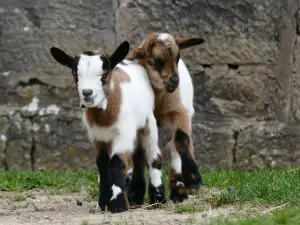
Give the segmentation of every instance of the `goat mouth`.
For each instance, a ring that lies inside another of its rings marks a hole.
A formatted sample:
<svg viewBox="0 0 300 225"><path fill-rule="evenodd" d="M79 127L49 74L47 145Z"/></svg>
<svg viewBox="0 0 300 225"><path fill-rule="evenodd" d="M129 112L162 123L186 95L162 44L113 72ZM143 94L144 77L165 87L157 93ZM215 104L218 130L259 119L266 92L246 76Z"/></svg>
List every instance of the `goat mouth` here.
<svg viewBox="0 0 300 225"><path fill-rule="evenodd" d="M82 102L81 104L81 108L86 108L84 107L91 108L95 107L93 103L94 103L94 99L89 97L85 97Z"/></svg>
<svg viewBox="0 0 300 225"><path fill-rule="evenodd" d="M173 83L165 82L164 80L166 90L168 93L172 93L173 92L178 88L179 84L177 83Z"/></svg>

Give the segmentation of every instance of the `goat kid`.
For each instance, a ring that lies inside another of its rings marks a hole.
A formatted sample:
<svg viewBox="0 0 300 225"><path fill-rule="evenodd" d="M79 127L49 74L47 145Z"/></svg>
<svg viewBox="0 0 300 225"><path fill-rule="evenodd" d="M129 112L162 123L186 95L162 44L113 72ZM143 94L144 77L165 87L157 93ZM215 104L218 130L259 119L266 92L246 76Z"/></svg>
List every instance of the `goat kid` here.
<svg viewBox="0 0 300 225"><path fill-rule="evenodd" d="M81 104L84 109L82 118L91 140L97 153L96 161L100 177L100 184L98 204L102 211L107 207L112 213L126 211L129 207L128 201L125 190L126 186L124 171L124 165L123 156L130 155L136 147L136 143L145 149L145 156L149 169L149 192L151 203L158 202L165 202L165 189L162 179L162 175L160 162L161 154L158 144L158 134L156 122L153 112L154 106L154 95L146 70L141 66L133 62L127 60L121 61L127 56L129 49L129 43L125 40L115 51L111 56L101 51L88 51L82 52L73 57L69 55L59 48L52 47L50 51L54 59L61 64L71 69L73 74Z"/></svg>
<svg viewBox="0 0 300 225"><path fill-rule="evenodd" d="M184 63L180 57L180 50L206 42L201 38L175 38L171 35L167 33L156 33L154 32L144 39L140 45L129 53L128 59L136 62L141 65L147 70L155 95L155 110L154 114L159 126L167 126L171 128L172 132L172 137L167 146L169 153L169 184L171 191L170 197L173 202L181 202L188 198L187 190L194 191L198 189L202 183L202 178L197 165L194 160L194 151L192 138L192 118L194 114L193 99L193 84L189 73ZM141 162L139 150L134 152L133 159L134 168L131 181L128 190L129 201L133 204L142 204L143 200L145 183L142 173L144 166Z"/></svg>

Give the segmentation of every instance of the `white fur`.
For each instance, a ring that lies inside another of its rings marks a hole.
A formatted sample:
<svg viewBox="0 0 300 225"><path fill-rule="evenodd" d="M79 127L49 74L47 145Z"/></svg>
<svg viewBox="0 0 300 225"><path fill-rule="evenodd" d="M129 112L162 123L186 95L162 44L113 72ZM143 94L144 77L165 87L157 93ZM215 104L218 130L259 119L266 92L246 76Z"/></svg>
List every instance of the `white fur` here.
<svg viewBox="0 0 300 225"><path fill-rule="evenodd" d="M161 40L163 42L165 47L168 47L169 43L169 39L170 35L167 33L160 33L158 37L158 40Z"/></svg>
<svg viewBox="0 0 300 225"><path fill-rule="evenodd" d="M170 163L171 168L173 168L175 173L177 174L181 174L182 172L182 163L181 158L179 154L176 149L173 138L167 145L167 148L170 153L171 158Z"/></svg>
<svg viewBox="0 0 300 225"><path fill-rule="evenodd" d="M118 195L122 193L122 191L120 187L115 185L114 183L111 188L113 193L112 196L110 200L111 201L117 198Z"/></svg>
<svg viewBox="0 0 300 225"><path fill-rule="evenodd" d="M154 168L149 167L149 174L150 180L152 184L155 188L160 187L158 186L162 185L162 174L161 170Z"/></svg>
<svg viewBox="0 0 300 225"><path fill-rule="evenodd" d="M179 181L177 181L176 184L176 186L183 186L184 187L185 186L183 182Z"/></svg>
<svg viewBox="0 0 300 225"><path fill-rule="evenodd" d="M148 164L150 168L149 172L152 184L155 188L162 184L162 174L160 170L151 167L152 162L157 159L157 156L161 154L158 144L158 132L155 118L153 114L154 106L154 93L146 71L143 67L133 62L126 60L124 60L127 65L118 64L117 66L129 76L130 81L128 82L121 83L122 100L120 110L119 117L115 124L108 127L101 127L98 125L90 126L86 119L85 111L82 118L85 126L88 131L91 140L97 140L112 143L111 148L111 156L125 152L132 152L135 148L137 131L141 128L143 128L148 124L149 133L142 138L142 143L146 151L146 156ZM94 86L94 83L97 83L96 78L100 81L99 73L101 73L101 69L97 67L94 63L99 65L98 59L84 59L84 62L79 62L81 74L78 77L78 92L84 104L84 99L81 92L85 88L93 89L93 106L105 108L103 104L107 99L102 92L102 85L98 81L98 86ZM112 186L113 194L112 200L122 191L120 188ZM110 87L114 88L115 84L112 82ZM88 107L91 104L85 103Z"/></svg>
<svg viewBox="0 0 300 225"><path fill-rule="evenodd" d="M121 83L122 101L120 109L119 119L116 123L109 127L90 126L86 120L86 116L83 114L83 121L88 131L89 135L92 140L96 139L96 140L108 142L112 141L112 155L124 152L132 152L135 146L136 132L139 129L145 127L147 120L151 117L155 119L153 115L154 103L154 94L145 69L141 66L130 61L125 60L126 65L119 64L116 66L125 71L130 78L130 82ZM88 78L84 80L78 90L81 96L81 88L86 84L91 84ZM152 133L157 133L157 127L152 125ZM98 86L93 94L100 90ZM81 74L81 76L86 77L90 75ZM91 76L90 78L93 82L94 78ZM94 66L90 64L90 69ZM78 83L80 83L80 77ZM88 86L91 88L94 86Z"/></svg>
<svg viewBox="0 0 300 225"><path fill-rule="evenodd" d="M77 71L78 77L78 86L77 84L79 96L82 103L84 105L87 107L93 107L106 108L106 103L103 101L106 99L102 85L101 78L103 74L102 64L103 64L102 60L100 59L99 55L91 56L89 56L82 54L78 63ZM86 101L85 102L84 96L82 92L85 89L91 89L94 91L91 95L92 102Z"/></svg>
<svg viewBox="0 0 300 225"><path fill-rule="evenodd" d="M154 187L158 187L163 184L162 183L162 171L155 168L152 168L152 165L153 161L157 160L158 156L160 156L161 152L158 146L158 138L157 127L155 118L153 114L151 114L148 119L148 121L149 135L146 136L142 138L142 143L143 147L146 151L146 156L149 167L149 171L150 181Z"/></svg>
<svg viewBox="0 0 300 225"><path fill-rule="evenodd" d="M194 114L193 99L194 90L193 85L193 83L190 74L188 70L183 61L183 60L180 59L178 64L178 68L180 80L179 86L180 98L183 105L183 106L188 110L189 114L191 120Z"/></svg>

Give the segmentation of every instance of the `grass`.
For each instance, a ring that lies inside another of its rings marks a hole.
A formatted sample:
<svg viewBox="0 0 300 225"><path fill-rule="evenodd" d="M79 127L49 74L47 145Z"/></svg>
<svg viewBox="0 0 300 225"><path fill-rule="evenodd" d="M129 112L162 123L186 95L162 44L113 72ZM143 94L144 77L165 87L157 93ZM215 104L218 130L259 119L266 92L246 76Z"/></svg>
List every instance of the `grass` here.
<svg viewBox="0 0 300 225"><path fill-rule="evenodd" d="M265 169L263 170L256 170L249 172L230 170L215 170L213 171L203 170L202 175L206 186L211 187L217 187L222 190L222 194L208 200L216 206L225 204L251 202L249 203L262 204L279 205L290 202L290 205L300 206L300 169ZM51 187L60 190L71 192L78 192L82 186L91 186L89 193L90 197L97 199L98 195L97 170L88 170L84 172L62 172L22 171L11 170L13 171L0 172L0 190L12 191L36 188L47 188ZM199 211L198 206L181 206L174 210L179 213L188 211L190 212ZM168 179L167 168L163 166L164 172L164 184L168 187ZM169 198L169 191L167 187L167 195ZM148 201L148 195L145 200Z"/></svg>
<svg viewBox="0 0 300 225"><path fill-rule="evenodd" d="M204 173L204 182L210 187L220 187L223 191L221 195L213 199L216 205L235 203L240 203L249 202L255 204L267 204L280 205L289 202L293 205L300 206L300 169L266 169L262 170L256 170L249 172L222 170L217 170L211 173Z"/></svg>
<svg viewBox="0 0 300 225"><path fill-rule="evenodd" d="M97 170L88 170L84 172L55 172L29 171L25 171L12 170L8 171L0 171L0 190L7 191L12 191L29 190L35 188L49 188L51 187L58 190L69 192L79 192L81 187L86 186L90 186L94 189L98 189L97 186Z"/></svg>
<svg viewBox="0 0 300 225"><path fill-rule="evenodd" d="M203 205L202 205L198 202L194 201L196 202L183 203L185 202L178 204L174 204L173 212L180 214L184 213L188 213L199 212L203 211Z"/></svg>
<svg viewBox="0 0 300 225"><path fill-rule="evenodd" d="M12 201L17 202L22 202L26 200L26 197L21 195L17 195L13 197L12 196Z"/></svg>
<svg viewBox="0 0 300 225"><path fill-rule="evenodd" d="M234 218L220 219L212 222L211 225L300 225L300 208L288 208L290 209L282 210L273 213L272 215L264 216L252 216L248 218L238 218L232 219Z"/></svg>

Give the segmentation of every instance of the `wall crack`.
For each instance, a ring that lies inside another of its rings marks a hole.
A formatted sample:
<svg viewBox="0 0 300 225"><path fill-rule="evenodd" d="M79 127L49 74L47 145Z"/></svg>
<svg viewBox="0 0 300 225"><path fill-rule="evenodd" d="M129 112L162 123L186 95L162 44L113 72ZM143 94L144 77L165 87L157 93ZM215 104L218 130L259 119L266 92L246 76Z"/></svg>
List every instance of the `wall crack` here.
<svg viewBox="0 0 300 225"><path fill-rule="evenodd" d="M239 138L240 131L233 130L233 134L232 138L234 139L234 144L232 150L232 159L233 165L237 165L235 164L237 163L236 156L238 141L238 136Z"/></svg>

